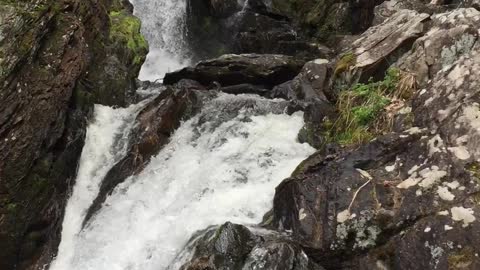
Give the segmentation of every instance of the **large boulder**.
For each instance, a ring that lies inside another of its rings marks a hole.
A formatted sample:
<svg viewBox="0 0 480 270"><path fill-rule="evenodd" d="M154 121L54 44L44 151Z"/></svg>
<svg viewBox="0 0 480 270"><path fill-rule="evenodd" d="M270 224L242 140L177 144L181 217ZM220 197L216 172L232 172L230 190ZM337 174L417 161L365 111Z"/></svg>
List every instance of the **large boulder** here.
<svg viewBox="0 0 480 270"><path fill-rule="evenodd" d="M275 98L283 98L288 100L303 101L305 102L323 100L327 100L325 93L328 88L328 79L331 75L332 71L331 65L329 61L325 59L317 59L312 61L307 62L297 76L291 80L279 85L275 86L270 93L270 97Z"/></svg>
<svg viewBox="0 0 480 270"><path fill-rule="evenodd" d="M262 85L269 89L276 85L280 84L293 78L297 75L305 63L303 60L288 56L282 55L256 54L250 54L234 55L224 55L218 58L201 62L194 67L188 67L165 75L164 82L167 85L171 85L183 79L189 79L197 81L207 87L214 82L218 83L222 86L228 86L240 84L245 84Z"/></svg>
<svg viewBox="0 0 480 270"><path fill-rule="evenodd" d="M437 73L427 88L417 92L413 104L413 113L417 127L380 137L356 149L339 149L329 154L319 152L303 162L292 176L281 184L276 191L272 226L278 230L292 231L293 237L302 242L309 254L327 268L348 269L353 265L358 269L475 269L480 266L477 244L480 240L480 207L478 195L480 191L478 143L480 139L478 121L479 110L478 87L477 81L480 75L480 49L477 45L473 51L461 57L450 66Z"/></svg>
<svg viewBox="0 0 480 270"><path fill-rule="evenodd" d="M204 270L211 269L250 270L259 269L272 270L276 269L289 270L322 270L323 268L319 266L308 258L298 244L275 232L265 232L253 230L241 225L233 224L228 222L218 227L210 228L196 236L186 246L187 248L180 257L179 264L184 264L179 269L186 270ZM188 258L185 263L180 259Z"/></svg>
<svg viewBox="0 0 480 270"><path fill-rule="evenodd" d="M42 0L38 1L0 1L0 190L0 269L11 269L42 268L55 253L59 239L64 207L75 176L77 165L84 141L87 120L94 103L125 105L126 95L133 88L135 79L146 52L146 43L142 42L137 20L131 15L131 6L119 1L61 1ZM125 20L137 23L130 28L115 28ZM131 44L130 37L140 42ZM123 35L119 36L115 31L121 31ZM116 59L113 63L109 59Z"/></svg>
<svg viewBox="0 0 480 270"><path fill-rule="evenodd" d="M397 12L405 9L410 10L414 10L421 13L426 13L431 14L444 12L448 9L446 6L434 4L434 1L428 3L424 1L418 0L387 0L376 6L374 10L374 16L373 25L377 25L382 23L393 15Z"/></svg>

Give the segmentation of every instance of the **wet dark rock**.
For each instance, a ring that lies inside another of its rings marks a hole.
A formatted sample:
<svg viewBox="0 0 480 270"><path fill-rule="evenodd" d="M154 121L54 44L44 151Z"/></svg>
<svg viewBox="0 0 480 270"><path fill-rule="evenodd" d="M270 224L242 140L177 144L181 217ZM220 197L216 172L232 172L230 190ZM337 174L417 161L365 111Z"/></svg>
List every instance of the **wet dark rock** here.
<svg viewBox="0 0 480 270"><path fill-rule="evenodd" d="M344 33L342 34L351 33L356 34L364 31L371 25L374 15L374 7L383 1L366 0L356 1L331 1L327 0L317 1L295 0L272 0L270 7L275 12L287 16L296 24L301 26L302 31L311 36L326 40L337 34Z"/></svg>
<svg viewBox="0 0 480 270"><path fill-rule="evenodd" d="M327 56L323 47L309 37L298 33L296 25L292 23L286 15L274 11L269 4L259 0L245 1L239 6L236 1L195 1L191 0L187 2L188 8L187 25L189 44L195 60L201 60L216 57L228 53L235 53L239 54L248 53L284 54L305 57L309 59ZM226 13L218 14L215 9L214 5L226 5L230 7Z"/></svg>
<svg viewBox="0 0 480 270"><path fill-rule="evenodd" d="M330 102L329 91L329 79L333 73L333 69L329 61L325 59L318 59L306 63L299 74L292 80L274 87L268 97L275 98L281 98L292 101L292 103L290 111L301 110L305 112L304 116L305 124L304 128L300 131L299 138L300 142L307 142L311 145L317 148L321 147L324 143L322 128L323 120L327 117L332 117L335 113L334 107Z"/></svg>
<svg viewBox="0 0 480 270"><path fill-rule="evenodd" d="M239 269L249 270L258 269L272 270L276 269L295 270L320 270L324 269L308 259L299 245L285 237L274 232L250 230L242 225L233 224L228 222L221 226L208 229L191 240L182 254L184 256L190 252L194 255L179 269L186 270L228 269L232 270Z"/></svg>
<svg viewBox="0 0 480 270"><path fill-rule="evenodd" d="M207 6L208 14L218 18L224 18L228 17L241 10L242 8L238 0L233 0L219 1L215 0L207 0L209 1L205 1Z"/></svg>
<svg viewBox="0 0 480 270"><path fill-rule="evenodd" d="M237 34L234 36L233 47L234 52L245 53L277 53L281 48L279 42L297 41L297 33L288 22L274 19L268 16L250 11L245 11L234 21L237 28Z"/></svg>
<svg viewBox="0 0 480 270"><path fill-rule="evenodd" d="M254 54L246 54L242 55L224 55L218 58L201 62L194 67L188 67L165 75L164 82L167 85L173 84L182 79L191 79L197 81L206 86L216 82L223 86L229 86L241 84L245 84L262 85L269 89L276 85L280 84L293 78L298 74L305 62L303 60L288 56L282 55Z"/></svg>
<svg viewBox="0 0 480 270"><path fill-rule="evenodd" d="M65 204L75 177L77 165L84 142L86 124L94 103L125 105L127 101L127 93L132 90L141 64L147 51L146 43L129 48L124 35L118 35L115 26L125 21L140 23L130 12L132 8L119 1L59 1L42 0L38 1L0 1L0 199L0 269L39 269L49 263L57 248ZM128 34L133 38L143 40L138 29L133 28Z"/></svg>
<svg viewBox="0 0 480 270"><path fill-rule="evenodd" d="M224 87L220 87L218 90L225 93L234 94L256 94L262 96L266 96L269 92L269 90L265 87L260 85L244 84L239 84L237 85L228 86Z"/></svg>
<svg viewBox="0 0 480 270"><path fill-rule="evenodd" d="M305 64L299 74L292 80L276 86L271 91L270 97L275 98L283 98L289 100L303 101L307 102L323 100L326 101L327 99L325 92L328 88L328 79L333 71L328 60L324 59L316 59Z"/></svg>

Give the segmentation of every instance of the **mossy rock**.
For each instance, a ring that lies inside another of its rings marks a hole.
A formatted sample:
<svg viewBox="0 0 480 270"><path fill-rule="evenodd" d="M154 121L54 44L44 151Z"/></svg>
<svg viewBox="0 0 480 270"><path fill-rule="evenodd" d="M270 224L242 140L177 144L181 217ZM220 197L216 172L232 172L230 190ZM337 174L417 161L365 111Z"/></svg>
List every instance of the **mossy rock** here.
<svg viewBox="0 0 480 270"><path fill-rule="evenodd" d="M341 56L341 57L337 62L335 67L334 76L337 76L342 73L346 71L352 67L356 64L356 56L351 52L349 52L345 54Z"/></svg>
<svg viewBox="0 0 480 270"><path fill-rule="evenodd" d="M111 11L109 15L111 24L110 31L110 40L114 43L118 42L124 44L129 50L132 56L132 60L134 65L141 65L144 61L148 52L148 44L147 42L141 33L141 23L139 19L131 15L127 11L121 10L123 11Z"/></svg>

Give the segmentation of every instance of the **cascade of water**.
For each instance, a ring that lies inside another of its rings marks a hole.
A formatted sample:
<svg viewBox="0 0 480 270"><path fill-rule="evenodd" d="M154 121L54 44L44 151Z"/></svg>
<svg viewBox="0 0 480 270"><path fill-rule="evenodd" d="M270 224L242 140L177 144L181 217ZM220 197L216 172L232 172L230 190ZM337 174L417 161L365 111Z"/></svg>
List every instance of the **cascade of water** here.
<svg viewBox="0 0 480 270"><path fill-rule="evenodd" d="M188 49L185 41L186 13L186 0L162 0L158 1L152 0L130 0L135 7L134 14L142 20L142 32L149 43L150 51L144 64L140 72L139 79L154 81L158 79L162 79L165 73L178 69L189 64L188 58L186 57Z"/></svg>
<svg viewBox="0 0 480 270"><path fill-rule="evenodd" d="M248 95L237 96L223 94L207 104L199 115L182 124L172 137L170 142L139 175L131 177L117 187L91 222L76 236L70 245L75 252L67 263L56 269L85 270L150 270L166 269L189 238L191 234L212 224L218 224L228 221L246 224L260 222L263 214L271 207L274 190L281 180L288 176L301 161L314 151L309 145L297 143L297 135L303 124L302 113L288 115L282 113L286 105L284 101L274 101ZM90 156L91 162L95 162L96 157Z"/></svg>
<svg viewBox="0 0 480 270"><path fill-rule="evenodd" d="M146 100L138 104L125 108L114 109L110 107L99 105L95 105L94 116L94 121L88 126L84 149L83 148L78 172L73 192L68 202L65 212L64 221L62 225L62 237L58 252L57 259L52 262L51 270L65 270L75 251L74 245L77 236L81 229L82 223L88 209L92 202L98 194L100 184L107 173L126 153L128 138L136 116L139 111L149 100Z"/></svg>

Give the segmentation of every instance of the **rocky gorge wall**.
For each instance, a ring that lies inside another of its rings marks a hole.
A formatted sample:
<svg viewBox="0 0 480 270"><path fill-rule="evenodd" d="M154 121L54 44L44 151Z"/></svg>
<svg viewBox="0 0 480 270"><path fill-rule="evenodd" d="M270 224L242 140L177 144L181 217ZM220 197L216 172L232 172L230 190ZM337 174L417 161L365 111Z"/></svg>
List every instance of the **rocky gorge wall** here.
<svg viewBox="0 0 480 270"><path fill-rule="evenodd" d="M0 131L0 251L0 269L40 269L42 265L49 262L57 247L65 203L76 173L77 164L83 145L87 122L94 103L124 106L134 97L135 81L148 49L147 43L140 34L140 22L131 15L132 7L127 1L77 1L73 0L57 1L7 1L0 1Z"/></svg>

